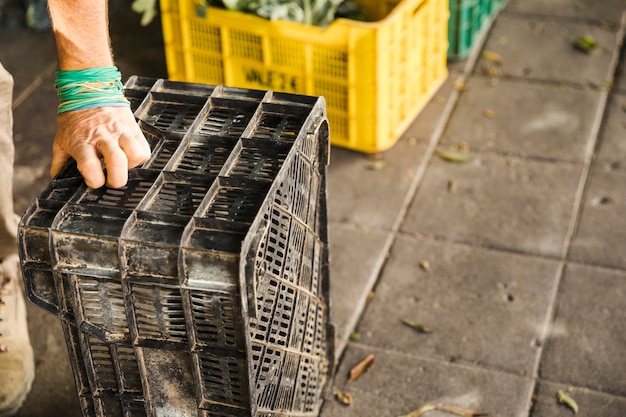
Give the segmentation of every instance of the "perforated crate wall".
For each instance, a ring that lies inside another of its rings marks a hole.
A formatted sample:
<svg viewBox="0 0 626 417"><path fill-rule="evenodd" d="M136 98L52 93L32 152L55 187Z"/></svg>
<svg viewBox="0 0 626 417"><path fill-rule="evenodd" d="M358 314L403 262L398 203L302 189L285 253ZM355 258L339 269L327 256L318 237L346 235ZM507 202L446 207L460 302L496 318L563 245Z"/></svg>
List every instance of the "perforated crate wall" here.
<svg viewBox="0 0 626 417"><path fill-rule="evenodd" d="M325 173L328 160L329 134L324 99L315 97L132 77L124 88L140 126L153 149L151 157L142 167L130 171L128 184L120 189L87 189L75 165L69 164L29 207L19 226L20 252L28 299L61 319L84 417L177 416L317 416L333 367L333 329L330 319Z"/></svg>

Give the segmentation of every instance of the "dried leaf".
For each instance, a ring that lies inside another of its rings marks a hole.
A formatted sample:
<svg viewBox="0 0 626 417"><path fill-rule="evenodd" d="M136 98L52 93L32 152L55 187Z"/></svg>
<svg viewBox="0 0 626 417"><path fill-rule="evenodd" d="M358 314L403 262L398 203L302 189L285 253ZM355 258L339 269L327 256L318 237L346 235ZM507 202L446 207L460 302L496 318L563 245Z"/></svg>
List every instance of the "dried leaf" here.
<svg viewBox="0 0 626 417"><path fill-rule="evenodd" d="M464 81L456 81L454 84L454 86L455 90L460 91L466 91L468 87L466 82Z"/></svg>
<svg viewBox="0 0 626 417"><path fill-rule="evenodd" d="M558 390L556 396L559 403L567 405L570 409L572 409L575 414L578 412L579 408L577 403L576 402L569 394L562 390Z"/></svg>
<svg viewBox="0 0 626 417"><path fill-rule="evenodd" d="M441 151L437 151L437 155L442 159L449 162L460 163L464 163L468 162L469 158L468 155L462 153L454 152Z"/></svg>
<svg viewBox="0 0 626 417"><path fill-rule="evenodd" d="M421 261L419 265L424 271L429 272L430 270L430 265L428 261Z"/></svg>
<svg viewBox="0 0 626 417"><path fill-rule="evenodd" d="M470 146L468 142L466 141L462 141L454 145L454 150L455 149L461 152L469 152L470 148Z"/></svg>
<svg viewBox="0 0 626 417"><path fill-rule="evenodd" d="M359 378L367 372L374 364L375 357L373 354L369 354L368 356L352 368L350 372L349 378L347 382L351 382Z"/></svg>
<svg viewBox="0 0 626 417"><path fill-rule="evenodd" d="M353 398L351 393L340 391L338 390L334 390L333 393L336 399L343 404L347 406L349 406L352 404Z"/></svg>
<svg viewBox="0 0 626 417"><path fill-rule="evenodd" d="M509 167L512 167L516 165L517 164L517 160L515 158L511 157L507 157L507 161L506 162Z"/></svg>
<svg viewBox="0 0 626 417"><path fill-rule="evenodd" d="M419 417L429 411L436 410L447 412L458 415L464 417L474 417L487 416L488 414L483 412L475 411L452 406L438 404L436 405L425 405L420 408L400 417Z"/></svg>
<svg viewBox="0 0 626 417"><path fill-rule="evenodd" d="M491 77L497 77L501 75L501 73L500 69L495 67L491 65L484 65L482 69L484 75Z"/></svg>
<svg viewBox="0 0 626 417"><path fill-rule="evenodd" d="M495 111L491 109L485 109L484 112L485 117L490 118L488 119L493 119L495 116Z"/></svg>
<svg viewBox="0 0 626 417"><path fill-rule="evenodd" d="M425 413L436 409L436 406L432 405L424 405L418 409L411 412L405 415L399 416L402 417L419 417Z"/></svg>
<svg viewBox="0 0 626 417"><path fill-rule="evenodd" d="M448 191L449 193L453 193L455 192L457 188L457 184L455 180L453 179L449 179L448 182Z"/></svg>
<svg viewBox="0 0 626 417"><path fill-rule="evenodd" d="M386 161L382 159L380 159L371 162L367 164L366 168L370 170L380 170L384 168L386 164Z"/></svg>
<svg viewBox="0 0 626 417"><path fill-rule="evenodd" d="M411 320L405 319L401 321L406 325L421 333L432 333L432 330L424 325L420 323Z"/></svg>
<svg viewBox="0 0 626 417"><path fill-rule="evenodd" d="M461 416L466 417L474 417L487 416L488 413L478 411L474 411L453 406L437 405L436 408L437 410L444 411Z"/></svg>
<svg viewBox="0 0 626 417"><path fill-rule="evenodd" d="M449 406L440 404L434 405L427 404L411 412L399 417L419 417L429 411L437 410L444 411L464 417L476 417L485 416L489 415L489 414L478 411L467 410L463 408Z"/></svg>
<svg viewBox="0 0 626 417"><path fill-rule="evenodd" d="M482 52L482 57L487 61L492 62L498 64L502 64L504 61L503 57L499 54L495 52L486 50Z"/></svg>

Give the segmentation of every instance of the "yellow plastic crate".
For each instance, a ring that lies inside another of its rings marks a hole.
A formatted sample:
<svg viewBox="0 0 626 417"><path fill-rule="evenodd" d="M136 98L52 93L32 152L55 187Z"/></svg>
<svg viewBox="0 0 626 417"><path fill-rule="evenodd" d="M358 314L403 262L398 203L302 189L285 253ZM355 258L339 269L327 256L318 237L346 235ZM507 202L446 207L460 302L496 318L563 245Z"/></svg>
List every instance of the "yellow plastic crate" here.
<svg viewBox="0 0 626 417"><path fill-rule="evenodd" d="M362 22L340 18L325 28L284 21L270 21L255 15L200 5L199 0L160 0L168 76L173 80L320 96L325 97L333 145L369 153L384 151L394 144L447 78L448 20L448 0L358 0L370 21Z"/></svg>

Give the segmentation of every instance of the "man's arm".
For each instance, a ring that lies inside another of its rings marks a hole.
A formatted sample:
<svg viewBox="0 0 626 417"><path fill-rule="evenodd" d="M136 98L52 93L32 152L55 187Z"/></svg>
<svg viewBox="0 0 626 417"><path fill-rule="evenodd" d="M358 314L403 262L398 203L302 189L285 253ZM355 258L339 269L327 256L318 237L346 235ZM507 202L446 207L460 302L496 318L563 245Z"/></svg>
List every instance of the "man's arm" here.
<svg viewBox="0 0 626 417"><path fill-rule="evenodd" d="M97 188L105 184L117 188L125 185L128 177L128 169L140 165L150 157L150 149L131 112L128 107L110 107L106 106L65 112L58 115L57 130L54 142L50 174L54 176L61 170L70 157L74 158L88 186ZM63 71L71 71L110 66L114 63L109 35L107 0L47 0L56 41L59 69ZM106 179L99 158L103 158L107 171Z"/></svg>

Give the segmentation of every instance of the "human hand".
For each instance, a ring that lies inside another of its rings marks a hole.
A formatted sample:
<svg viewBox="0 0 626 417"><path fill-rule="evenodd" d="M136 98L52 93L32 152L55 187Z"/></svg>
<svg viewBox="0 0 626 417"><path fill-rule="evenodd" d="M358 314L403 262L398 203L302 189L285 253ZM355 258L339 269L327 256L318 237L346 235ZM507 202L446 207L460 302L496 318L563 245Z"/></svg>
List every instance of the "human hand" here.
<svg viewBox="0 0 626 417"><path fill-rule="evenodd" d="M127 184L128 176L128 170L147 161L151 153L149 145L135 120L131 110L127 107L98 107L88 109L78 110L61 113L57 120L57 130L53 144L50 174L52 177L59 173L71 156L75 159L79 170L88 186L92 188L98 188L104 185L114 188L120 188ZM105 178L101 157L103 158L107 173Z"/></svg>

